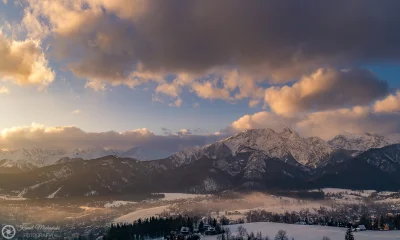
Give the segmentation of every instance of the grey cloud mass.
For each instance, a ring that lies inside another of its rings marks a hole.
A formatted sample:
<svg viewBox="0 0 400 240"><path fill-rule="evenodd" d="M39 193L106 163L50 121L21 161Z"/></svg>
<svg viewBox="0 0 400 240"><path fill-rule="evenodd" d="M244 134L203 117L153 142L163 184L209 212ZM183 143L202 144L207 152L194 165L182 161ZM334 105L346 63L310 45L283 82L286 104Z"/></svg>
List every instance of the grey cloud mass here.
<svg viewBox="0 0 400 240"><path fill-rule="evenodd" d="M387 82L381 80L370 71L365 69L347 69L343 70L329 69L320 69L308 76L304 76L297 82L291 86L275 87L267 88L265 92L265 102L271 109L274 112L281 115L288 115L295 114L299 112L308 112L339 108L345 106L349 107L357 105L367 105L375 100L387 96L389 90Z"/></svg>
<svg viewBox="0 0 400 240"><path fill-rule="evenodd" d="M285 0L253 1L231 0L204 0L172 1L149 0L147 1L116 1L114 5L90 1L81 1L87 4L79 10L73 9L81 24L64 26L58 21L51 17L54 12L42 10L53 26L55 51L68 62L71 70L79 77L107 79L115 82L127 77L131 71L136 71L139 65L142 71L169 73L185 72L200 73L218 67L233 66L263 78L267 77L276 81L286 81L311 72L320 67L335 65L348 65L381 61L398 61L400 57L400 33L398 29L400 21L400 1L360 0L338 0L334 1L302 0L297 1ZM40 9L31 3L31 8ZM134 11L135 7L142 11Z"/></svg>

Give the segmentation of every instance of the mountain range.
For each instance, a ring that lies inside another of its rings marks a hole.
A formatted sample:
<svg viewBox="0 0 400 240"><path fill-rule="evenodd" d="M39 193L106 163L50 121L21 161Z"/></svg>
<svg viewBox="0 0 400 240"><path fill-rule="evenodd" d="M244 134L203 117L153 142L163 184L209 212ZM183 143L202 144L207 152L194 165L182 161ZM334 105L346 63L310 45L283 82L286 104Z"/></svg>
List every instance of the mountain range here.
<svg viewBox="0 0 400 240"><path fill-rule="evenodd" d="M165 158L173 154L174 153L165 151L136 146L138 147L133 147L127 150L111 149L101 148L103 147L97 147L85 149L74 149L70 150L60 149L44 149L38 148L7 150L0 150L0 173L12 173L23 172L50 165L64 163L72 159L80 158L86 160L94 159L111 155L122 157L132 158L140 160L149 160Z"/></svg>
<svg viewBox="0 0 400 240"><path fill-rule="evenodd" d="M400 146L397 135L384 136L373 134L342 134L327 142L317 137L304 138L290 128L285 128L281 133L268 129L256 129L248 130L206 146L183 150L168 157L149 161L139 161L128 154L124 156L122 152L100 156L93 153L69 155L61 151L43 153L37 149L38 154L47 158L32 158L26 162L34 165L32 169L21 172L0 174L0 194L12 194L30 198L47 198L77 196L124 194L139 192L189 192L204 193L228 190L304 189L331 187L386 190L400 190L400 180L398 176L400 169ZM0 160L0 167L3 161L7 164L8 159ZM99 156L92 159L87 156ZM99 149L96 153L102 153ZM24 161L16 161L20 164Z"/></svg>

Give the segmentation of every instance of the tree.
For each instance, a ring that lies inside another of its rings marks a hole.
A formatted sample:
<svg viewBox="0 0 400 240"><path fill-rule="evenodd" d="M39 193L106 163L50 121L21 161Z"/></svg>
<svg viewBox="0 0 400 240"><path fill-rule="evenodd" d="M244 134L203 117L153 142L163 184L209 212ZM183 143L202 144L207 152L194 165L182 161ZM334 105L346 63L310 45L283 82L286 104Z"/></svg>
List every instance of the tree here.
<svg viewBox="0 0 400 240"><path fill-rule="evenodd" d="M228 240L230 240L232 235L231 234L231 230L229 228L225 228L224 231L226 233L224 233L226 237L224 237Z"/></svg>
<svg viewBox="0 0 400 240"><path fill-rule="evenodd" d="M257 232L256 239L258 240L262 240L263 238L262 239L262 235L261 231L259 232Z"/></svg>
<svg viewBox="0 0 400 240"><path fill-rule="evenodd" d="M217 220L215 219L213 219L212 224L213 227L216 227L217 225Z"/></svg>
<svg viewBox="0 0 400 240"><path fill-rule="evenodd" d="M226 238L225 234L220 234L222 235L217 236L217 240L226 240Z"/></svg>
<svg viewBox="0 0 400 240"><path fill-rule="evenodd" d="M200 221L198 229L200 233L203 233L204 231L204 225L203 221Z"/></svg>
<svg viewBox="0 0 400 240"><path fill-rule="evenodd" d="M230 222L228 218L226 216L222 216L220 220L221 225L229 225L229 221Z"/></svg>
<svg viewBox="0 0 400 240"><path fill-rule="evenodd" d="M379 221L379 225L380 229L384 229L385 225L385 220L383 215L381 215Z"/></svg>
<svg viewBox="0 0 400 240"><path fill-rule="evenodd" d="M251 232L248 236L248 240L255 240L255 236L254 232Z"/></svg>
<svg viewBox="0 0 400 240"><path fill-rule="evenodd" d="M286 231L282 230L279 230L274 239L277 240L289 240L289 237L288 239Z"/></svg>
<svg viewBox="0 0 400 240"><path fill-rule="evenodd" d="M354 240L354 238L351 228L348 228L346 232L345 239L346 240Z"/></svg>
<svg viewBox="0 0 400 240"><path fill-rule="evenodd" d="M326 236L325 236L321 239L324 240L330 240L330 238Z"/></svg>
<svg viewBox="0 0 400 240"><path fill-rule="evenodd" d="M240 238L243 239L246 234L247 236L247 231L244 227L240 225L239 227L238 225L237 231Z"/></svg>
<svg viewBox="0 0 400 240"><path fill-rule="evenodd" d="M379 222L378 218L375 218L374 222L373 223L373 228L374 230L379 229Z"/></svg>

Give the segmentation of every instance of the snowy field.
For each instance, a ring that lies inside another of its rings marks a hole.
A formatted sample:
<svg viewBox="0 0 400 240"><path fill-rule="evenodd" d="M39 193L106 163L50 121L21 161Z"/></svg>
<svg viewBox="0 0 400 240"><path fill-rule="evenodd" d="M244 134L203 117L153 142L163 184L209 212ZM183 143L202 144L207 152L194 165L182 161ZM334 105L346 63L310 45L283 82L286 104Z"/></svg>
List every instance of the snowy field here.
<svg viewBox="0 0 400 240"><path fill-rule="evenodd" d="M115 208L123 206L132 204L136 204L138 202L126 201L112 201L114 202L107 203L103 206L106 208Z"/></svg>
<svg viewBox="0 0 400 240"><path fill-rule="evenodd" d="M161 193L165 195L165 198L161 199L167 201L171 201L183 199L191 199L201 197L207 197L207 195L192 194L178 193Z"/></svg>
<svg viewBox="0 0 400 240"><path fill-rule="evenodd" d="M252 232L256 233L261 231L264 236L268 235L272 240L277 232L281 229L286 231L290 240L294 239L295 240L321 240L323 236L327 236L332 240L344 240L346 228L340 228L320 226L294 225L289 224L273 223L267 223L262 222L258 223L253 223L241 224L245 229L246 227L248 233ZM354 234L355 240L400 240L400 231L366 231L364 232L355 232ZM239 225L231 225L227 227L229 227L232 232L232 235L237 235L237 229ZM202 239L205 240L216 240L218 236L207 236Z"/></svg>
<svg viewBox="0 0 400 240"><path fill-rule="evenodd" d="M117 218L112 222L117 223L133 223L131 222L138 220L139 218L146 219L144 218L149 218L160 214L167 209L169 205L165 205L167 206L154 207L154 208L141 209L130 213Z"/></svg>
<svg viewBox="0 0 400 240"><path fill-rule="evenodd" d="M0 195L0 200L4 200L15 201L19 201L28 200L27 198L19 197L15 196L15 197L12 196Z"/></svg>

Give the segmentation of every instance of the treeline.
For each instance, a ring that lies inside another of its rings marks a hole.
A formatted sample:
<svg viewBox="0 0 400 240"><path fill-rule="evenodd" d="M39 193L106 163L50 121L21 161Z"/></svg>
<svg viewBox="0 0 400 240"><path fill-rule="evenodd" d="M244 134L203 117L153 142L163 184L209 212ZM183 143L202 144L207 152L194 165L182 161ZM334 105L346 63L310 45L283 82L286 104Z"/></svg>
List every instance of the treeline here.
<svg viewBox="0 0 400 240"><path fill-rule="evenodd" d="M160 238L162 237L170 239L179 239L179 232L182 227L188 227L192 233L195 226L201 234L205 231L204 225L206 224L198 217L190 217L178 216L176 217L163 218L157 217L152 217L148 219L143 220L139 219L131 224L118 224L112 225L108 232L104 238L104 240L141 240L147 238ZM216 219L207 218L206 222L216 229L217 233L221 233L221 228L219 224ZM176 232L176 236L171 236L171 232Z"/></svg>
<svg viewBox="0 0 400 240"><path fill-rule="evenodd" d="M339 214L335 214L322 216L317 214L313 214L306 210L298 212L286 212L282 214L275 213L262 210L253 210L246 213L246 218L247 222L272 222L292 224L303 222L309 225L319 225L341 227L357 227L357 225L364 225L367 230L391 230L400 229L400 215L391 215L387 214L378 216L373 218L370 214L363 214L359 219L353 218L353 219Z"/></svg>
<svg viewBox="0 0 400 240"><path fill-rule="evenodd" d="M267 235L263 235L261 231L256 233L252 232L248 233L247 229L241 225L236 229L237 235L233 236L230 229L229 228L225 229L223 233L217 237L217 240L296 240L293 238L289 239L289 237L286 231L284 230L279 230L275 236L275 237L271 238ZM351 229L348 229L345 236L344 240L354 240L354 237L352 232ZM325 236L320 240L330 240L330 238L326 236Z"/></svg>
<svg viewBox="0 0 400 240"><path fill-rule="evenodd" d="M363 215L360 219L359 224L365 225L365 227L369 230L399 230L400 228L400 215L398 214L396 215L380 215L380 216L373 219L371 216L367 215Z"/></svg>
<svg viewBox="0 0 400 240"><path fill-rule="evenodd" d="M294 224L299 222L303 222L309 225L315 225L338 226L347 226L351 222L344 217L340 216L330 216L332 217L314 215L307 211L293 212L286 212L282 214L275 213L271 212L268 212L264 210L253 210L246 213L246 218L247 222L272 222L281 223Z"/></svg>

